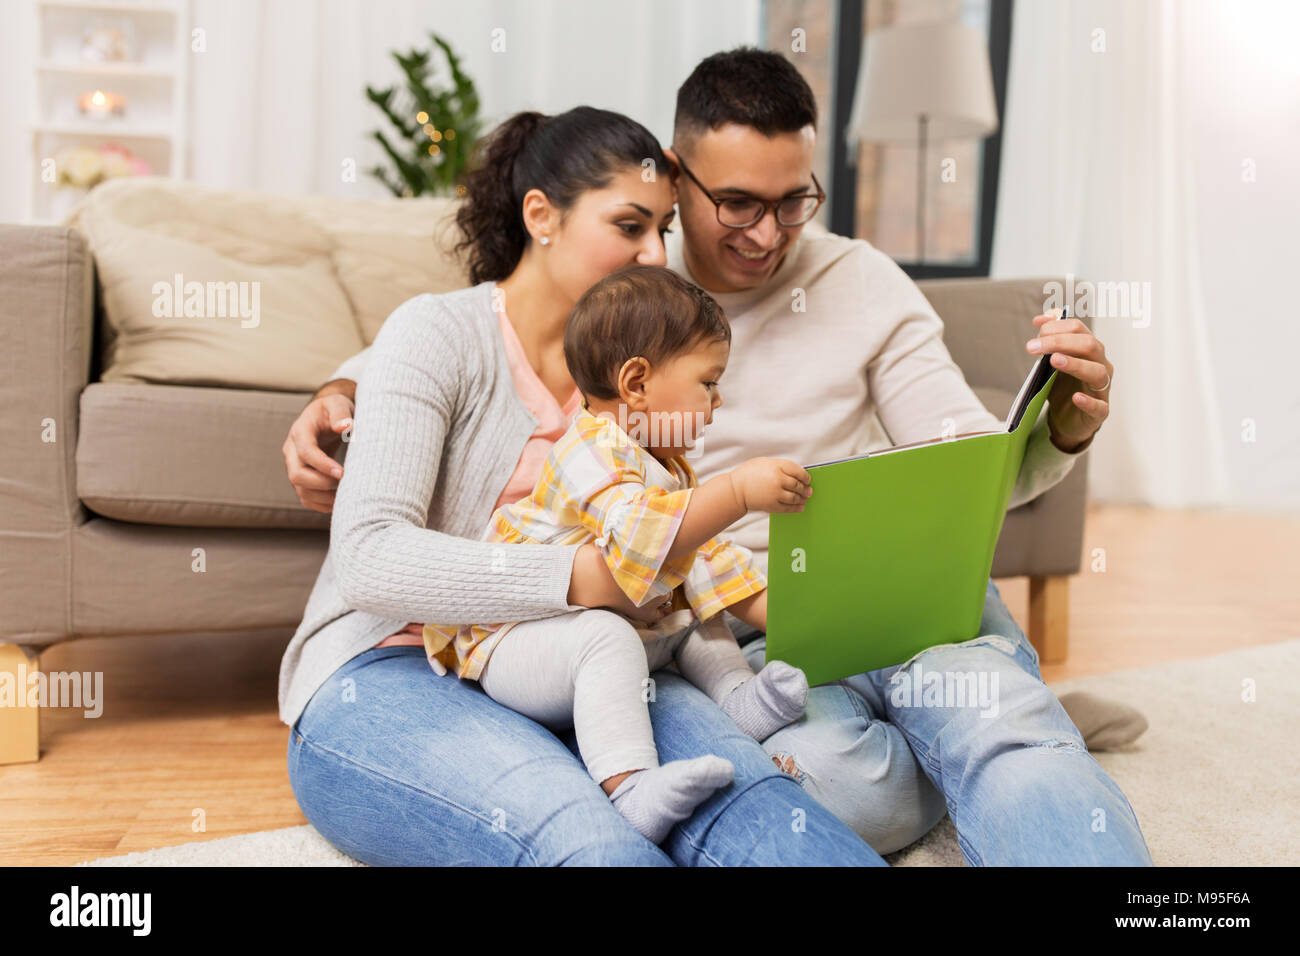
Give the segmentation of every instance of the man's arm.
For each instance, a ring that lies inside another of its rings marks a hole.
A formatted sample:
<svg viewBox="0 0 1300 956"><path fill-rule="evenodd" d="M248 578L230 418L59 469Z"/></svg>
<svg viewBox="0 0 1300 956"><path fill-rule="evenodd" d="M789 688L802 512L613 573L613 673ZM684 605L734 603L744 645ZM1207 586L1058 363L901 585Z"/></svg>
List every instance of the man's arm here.
<svg viewBox="0 0 1300 956"><path fill-rule="evenodd" d="M884 354L885 371L878 377L879 386L891 400L889 407L879 407L881 421L895 444L931 439L942 435L1001 429L1005 423L995 417L975 395L941 339L942 324L937 318L908 316L900 330L904 344L890 347L909 349L901 359ZM1031 432L1007 509L1012 509L1034 499L1064 479L1080 455L1091 445L1091 436L1070 452L1059 446L1045 414ZM907 384L896 389L888 379L900 376ZM878 384L870 385L874 394Z"/></svg>
<svg viewBox="0 0 1300 956"><path fill-rule="evenodd" d="M881 282L891 285L886 299L894 313L886 318L894 326L880 351L868 365L868 385L881 422L894 445L926 440L942 435L1001 429L1004 423L989 412L970 387L942 340L943 323L915 284L896 265L888 261L870 266L878 303ZM1022 505L1063 480L1077 459L1091 444L1091 436L1068 451L1068 440L1053 434L1048 416L1044 416L1030 435L1008 508ZM1033 321L1026 320L1026 342L1034 335Z"/></svg>
<svg viewBox="0 0 1300 956"><path fill-rule="evenodd" d="M1057 484L1066 477L1079 457L1091 444L1091 438L1085 442L1074 452L1066 452L1058 448L1045 416L1030 433L1021 467L1008 504L1009 511L1035 498Z"/></svg>

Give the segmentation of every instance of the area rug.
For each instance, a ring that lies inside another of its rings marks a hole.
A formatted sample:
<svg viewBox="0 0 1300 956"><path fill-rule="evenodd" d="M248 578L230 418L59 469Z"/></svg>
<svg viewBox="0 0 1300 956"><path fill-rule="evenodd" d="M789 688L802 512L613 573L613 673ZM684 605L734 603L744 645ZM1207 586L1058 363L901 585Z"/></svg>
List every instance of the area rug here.
<svg viewBox="0 0 1300 956"><path fill-rule="evenodd" d="M1300 725L1300 640L1249 648L1211 657L1072 680L1052 685L1055 691L1084 690L1130 703L1144 713L1151 726L1137 742L1124 750L1093 755L1131 800L1156 865L1300 865L1300 751L1293 736ZM98 859L77 865L96 866L364 866L331 846L309 824ZM897 866L964 866L951 821L947 817L923 839L887 859Z"/></svg>

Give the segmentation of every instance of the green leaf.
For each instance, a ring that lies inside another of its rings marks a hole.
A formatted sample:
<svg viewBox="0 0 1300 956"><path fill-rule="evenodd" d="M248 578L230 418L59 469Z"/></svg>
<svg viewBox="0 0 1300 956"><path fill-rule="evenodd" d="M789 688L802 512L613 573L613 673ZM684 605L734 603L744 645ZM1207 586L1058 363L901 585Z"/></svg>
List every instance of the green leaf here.
<svg viewBox="0 0 1300 956"><path fill-rule="evenodd" d="M395 131L393 141L380 130L373 133L394 168L376 166L369 172L395 195L421 195L427 192L449 191L461 179L481 128L478 93L473 81L463 70L460 59L447 41L431 31L432 48L428 50L389 51L403 77L400 85L378 89L366 86L365 95L383 114ZM455 130L455 138L449 141L444 137L438 144L440 152L438 163L428 152L430 140L414 117L421 111L427 113L429 122L440 131ZM439 81L435 87L430 85L435 51L446 61L451 85Z"/></svg>

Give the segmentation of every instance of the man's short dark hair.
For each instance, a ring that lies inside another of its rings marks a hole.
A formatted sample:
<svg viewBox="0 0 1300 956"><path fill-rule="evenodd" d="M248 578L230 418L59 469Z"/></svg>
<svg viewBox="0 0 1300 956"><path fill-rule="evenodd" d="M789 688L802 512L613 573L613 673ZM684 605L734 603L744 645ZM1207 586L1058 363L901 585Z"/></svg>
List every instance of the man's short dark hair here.
<svg viewBox="0 0 1300 956"><path fill-rule="evenodd" d="M730 123L751 127L767 136L798 131L817 122L817 106L812 90L794 65L780 54L750 47L715 53L700 62L677 91L673 146L680 150L708 131Z"/></svg>

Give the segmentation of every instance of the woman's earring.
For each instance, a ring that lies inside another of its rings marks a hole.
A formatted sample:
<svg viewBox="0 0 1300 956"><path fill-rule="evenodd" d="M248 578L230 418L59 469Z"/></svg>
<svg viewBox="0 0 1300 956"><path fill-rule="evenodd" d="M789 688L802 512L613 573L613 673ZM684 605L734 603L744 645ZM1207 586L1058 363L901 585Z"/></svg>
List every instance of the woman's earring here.
<svg viewBox="0 0 1300 956"><path fill-rule="evenodd" d="M544 246L549 245L550 241L549 237L544 236L539 239L540 244Z"/></svg>

